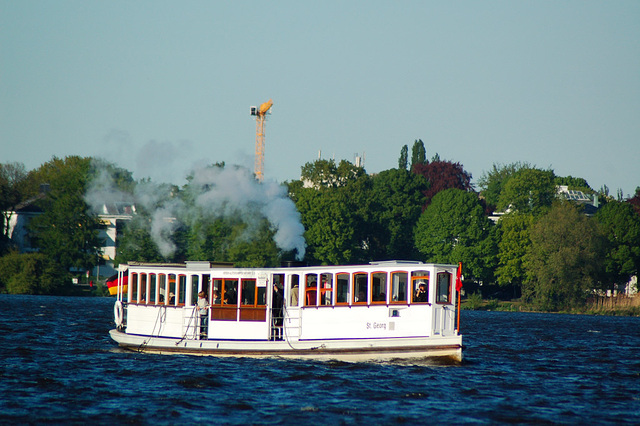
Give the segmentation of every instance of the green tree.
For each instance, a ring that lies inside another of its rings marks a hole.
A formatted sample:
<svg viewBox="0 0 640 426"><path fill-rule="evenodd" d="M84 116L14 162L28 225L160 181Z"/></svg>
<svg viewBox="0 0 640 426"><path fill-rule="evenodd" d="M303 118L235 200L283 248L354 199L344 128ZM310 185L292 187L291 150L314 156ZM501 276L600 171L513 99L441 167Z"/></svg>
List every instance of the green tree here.
<svg viewBox="0 0 640 426"><path fill-rule="evenodd" d="M514 212L505 215L501 218L498 224L499 237L498 248L498 265L496 269L496 275L498 284L502 286L512 285L519 290L525 278L525 272L523 264L523 260L531 244L529 235L529 231L535 218L531 214Z"/></svg>
<svg viewBox="0 0 640 426"><path fill-rule="evenodd" d="M580 212L573 203L559 201L554 204L548 213L541 217L530 229L531 244L524 261L526 276L522 289L523 298L544 310L554 310L579 306L583 304L589 292L596 287L598 276L600 272L603 255L604 241L597 223Z"/></svg>
<svg viewBox="0 0 640 426"><path fill-rule="evenodd" d="M347 184L351 180L356 179L366 173L363 168L358 167L347 161L342 159L337 166L333 159L327 160L320 159L313 162L309 162L302 166L301 175L301 180L307 184L318 188L322 187L327 188L333 188Z"/></svg>
<svg viewBox="0 0 640 426"><path fill-rule="evenodd" d="M12 294L51 295L63 294L69 291L70 287L70 279L68 274L56 263L46 255L41 253L34 253L20 254L16 252L12 252L0 258L0 292L5 292Z"/></svg>
<svg viewBox="0 0 640 426"><path fill-rule="evenodd" d="M493 164L492 170L488 172L484 172L478 181L478 185L481 191L480 194L485 199L487 204L494 207L498 205L500 195L507 181L520 170L533 168L528 163L524 162L517 162L506 165L498 164Z"/></svg>
<svg viewBox="0 0 640 426"><path fill-rule="evenodd" d="M512 209L522 213L530 212L536 214L542 212L550 207L555 197L556 191L554 181L554 175L553 171L530 168L526 168L518 171L507 181L499 196L498 208L502 210Z"/></svg>
<svg viewBox="0 0 640 426"><path fill-rule="evenodd" d="M420 139L415 140L412 148L411 169L413 171L415 166L425 164L426 162L426 150L423 141Z"/></svg>
<svg viewBox="0 0 640 426"><path fill-rule="evenodd" d="M398 162L398 169L401 169L406 170L408 166L408 146L404 145L401 150L400 156Z"/></svg>
<svg viewBox="0 0 640 426"><path fill-rule="evenodd" d="M301 181L291 182L288 187L290 196L301 215L302 222L305 228L305 239L307 243L306 260L311 263L326 264L350 263L362 261L366 258L367 244L376 230L370 225L376 209L370 201L371 179L363 169L343 160L335 168L333 160L319 160L314 163L308 163L303 167Z"/></svg>
<svg viewBox="0 0 640 426"><path fill-rule="evenodd" d="M478 280L489 280L492 276L492 270L495 264L496 250L495 236L493 224L484 214L483 208L476 194L456 189L447 189L435 195L431 203L419 218L415 231L415 245L428 262L456 264L462 262L467 273Z"/></svg>
<svg viewBox="0 0 640 426"><path fill-rule="evenodd" d="M557 186L563 185L568 186L568 190L575 190L584 192L586 194L591 194L595 192L589 185L585 179L571 176L565 177L556 177L553 183Z"/></svg>
<svg viewBox="0 0 640 426"><path fill-rule="evenodd" d="M634 210L633 206L627 202L611 201L605 205L596 213L595 218L600 224L608 243L604 261L604 275L601 279L603 283L608 289L613 289L614 284L623 284L629 281L632 276L638 274L640 263L640 216Z"/></svg>
<svg viewBox="0 0 640 426"><path fill-rule="evenodd" d="M149 231L150 225L150 218L138 207L138 213L129 221L125 224L121 234L118 238L118 244L115 262L116 264L125 263L132 261L143 262L162 262L166 260L160 253Z"/></svg>
<svg viewBox="0 0 640 426"><path fill-rule="evenodd" d="M280 251L277 247L274 241L274 233L266 219L261 221L260 228L257 232L251 232L251 239L246 238L246 224L242 224L238 226L234 227L231 237L231 241L227 256L229 260L239 267L271 267L278 266L280 258Z"/></svg>
<svg viewBox="0 0 640 426"><path fill-rule="evenodd" d="M413 230L421 214L424 203L424 192L429 185L423 176L414 174L403 168L382 171L371 180L373 184L371 197L372 204L378 207L372 210L373 216L371 220L375 226L370 227L369 254L370 260L397 259L416 259L420 256L413 242Z"/></svg>
<svg viewBox="0 0 640 426"><path fill-rule="evenodd" d="M54 157L52 161L42 166L43 174L50 178L50 190L42 201L44 213L34 218L29 225L30 235L35 246L44 254L48 256L66 270L73 268L77 270L89 270L97 264L100 244L98 237L99 222L96 216L90 214L89 209L84 200L84 195L90 167L91 158L69 157L61 160ZM53 169L56 173L48 173Z"/></svg>

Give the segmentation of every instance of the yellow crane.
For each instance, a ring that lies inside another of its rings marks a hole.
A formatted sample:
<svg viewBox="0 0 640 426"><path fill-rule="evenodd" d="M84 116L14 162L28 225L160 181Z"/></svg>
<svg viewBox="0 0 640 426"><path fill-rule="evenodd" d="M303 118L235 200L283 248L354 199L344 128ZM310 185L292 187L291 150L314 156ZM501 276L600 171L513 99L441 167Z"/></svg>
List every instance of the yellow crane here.
<svg viewBox="0 0 640 426"><path fill-rule="evenodd" d="M255 159L254 172L258 181L262 182L264 177L264 157L265 143L264 138L265 134L264 132L265 118L273 103L270 98L268 101L261 104L260 107L252 106L250 110L251 115L256 117L256 138Z"/></svg>

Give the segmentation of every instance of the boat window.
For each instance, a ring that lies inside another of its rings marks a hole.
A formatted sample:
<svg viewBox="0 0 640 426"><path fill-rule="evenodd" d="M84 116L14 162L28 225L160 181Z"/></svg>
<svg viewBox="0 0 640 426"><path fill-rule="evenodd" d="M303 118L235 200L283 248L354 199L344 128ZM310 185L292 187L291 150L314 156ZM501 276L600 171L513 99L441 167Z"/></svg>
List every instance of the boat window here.
<svg viewBox="0 0 640 426"><path fill-rule="evenodd" d="M437 274L436 287L436 303L443 303L441 304L451 303L451 274L446 272Z"/></svg>
<svg viewBox="0 0 640 426"><path fill-rule="evenodd" d="M418 271L412 271L411 276L412 302L415 303L424 303L428 302L429 294L429 271Z"/></svg>
<svg viewBox="0 0 640 426"><path fill-rule="evenodd" d="M259 306L266 306L266 287L258 287L257 290L257 300L256 305Z"/></svg>
<svg viewBox="0 0 640 426"><path fill-rule="evenodd" d="M223 282L223 289L224 293L223 302L224 305L237 305L238 285L238 279L224 279Z"/></svg>
<svg viewBox="0 0 640 426"><path fill-rule="evenodd" d="M131 296L129 300L130 303L136 303L138 298L139 291L138 287L139 285L138 274L136 273L132 273L131 276L131 283L129 286L131 292Z"/></svg>
<svg viewBox="0 0 640 426"><path fill-rule="evenodd" d="M197 304L198 297L200 276L198 275L192 275L191 278L191 292L190 305L192 306Z"/></svg>
<svg viewBox="0 0 640 426"><path fill-rule="evenodd" d="M144 304L146 303L147 289L147 274L142 273L139 275L140 285L139 299L138 301L139 303Z"/></svg>
<svg viewBox="0 0 640 426"><path fill-rule="evenodd" d="M178 286L177 296L178 300L178 305L184 305L186 300L186 292L187 282L186 275L179 275Z"/></svg>
<svg viewBox="0 0 640 426"><path fill-rule="evenodd" d="M165 304L166 297L167 291L167 279L166 274L160 274L158 277L159 293L158 300L158 304Z"/></svg>
<svg viewBox="0 0 640 426"><path fill-rule="evenodd" d="M299 275L297 274L292 274L291 277L291 288L290 292L289 301L290 301L289 306L298 306L299 302Z"/></svg>
<svg viewBox="0 0 640 426"><path fill-rule="evenodd" d="M211 305L222 305L222 299L221 295L223 294L222 283L223 279L214 279L212 281L210 295L211 293L211 302L210 300Z"/></svg>
<svg viewBox="0 0 640 426"><path fill-rule="evenodd" d="M391 272L391 302L407 302L407 295L408 273L404 271L400 271L396 272Z"/></svg>
<svg viewBox="0 0 640 426"><path fill-rule="evenodd" d="M169 293L167 297L167 305L175 305L176 282L176 275L174 274L168 274L168 289Z"/></svg>
<svg viewBox="0 0 640 426"><path fill-rule="evenodd" d="M384 272L375 272L371 274L372 289L371 293L372 295L372 302L377 303L387 303L387 274Z"/></svg>
<svg viewBox="0 0 640 426"><path fill-rule="evenodd" d="M349 281L350 275L347 273L338 273L336 280L336 304L347 304L349 301L349 285L350 279Z"/></svg>
<svg viewBox="0 0 640 426"><path fill-rule="evenodd" d="M306 285L305 286L305 306L317 306L317 287L318 278L317 274L307 274L305 280Z"/></svg>
<svg viewBox="0 0 640 426"><path fill-rule="evenodd" d="M368 274L363 272L353 273L354 285L354 303L362 304L364 303L366 304L368 300Z"/></svg>
<svg viewBox="0 0 640 426"><path fill-rule="evenodd" d="M149 296L148 303L153 304L155 304L157 299L157 285L156 274L149 274L148 294Z"/></svg>
<svg viewBox="0 0 640 426"><path fill-rule="evenodd" d="M333 274L328 273L324 273L320 275L321 279L320 300L320 305L333 305Z"/></svg>
<svg viewBox="0 0 640 426"><path fill-rule="evenodd" d="M255 306L256 296L256 279L243 279L241 287L241 305L246 306Z"/></svg>

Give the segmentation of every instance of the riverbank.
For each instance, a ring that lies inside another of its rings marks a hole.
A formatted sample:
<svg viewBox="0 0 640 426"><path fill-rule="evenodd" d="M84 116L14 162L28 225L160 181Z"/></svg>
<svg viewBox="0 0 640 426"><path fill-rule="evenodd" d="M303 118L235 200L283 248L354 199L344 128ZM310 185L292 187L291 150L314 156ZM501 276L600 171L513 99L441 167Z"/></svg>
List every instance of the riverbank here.
<svg viewBox="0 0 640 426"><path fill-rule="evenodd" d="M633 297L619 296L614 297L597 297L587 302L583 307L557 311L552 313L582 314L589 315L630 316L640 316L640 296ZM515 300L505 301L494 299L482 299L478 294L472 294L466 300L462 300L461 305L462 310L494 311L509 312L545 312L539 310L532 306L525 303L519 299Z"/></svg>

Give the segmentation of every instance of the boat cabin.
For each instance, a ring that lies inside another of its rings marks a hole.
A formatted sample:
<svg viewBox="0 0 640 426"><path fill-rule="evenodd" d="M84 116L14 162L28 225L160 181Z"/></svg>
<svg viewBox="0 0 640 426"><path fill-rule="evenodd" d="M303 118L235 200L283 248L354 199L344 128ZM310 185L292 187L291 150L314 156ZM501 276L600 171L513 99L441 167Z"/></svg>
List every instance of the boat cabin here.
<svg viewBox="0 0 640 426"><path fill-rule="evenodd" d="M128 287L120 286L118 300L124 308L118 329L130 334L182 339L292 341L338 339L389 338L455 336L456 265L400 261L386 261L362 265L265 268L235 268L228 264L208 262L187 262L183 264L156 264L132 263L120 266L120 278L128 277ZM199 291L204 291L210 306L202 323L197 305Z"/></svg>

